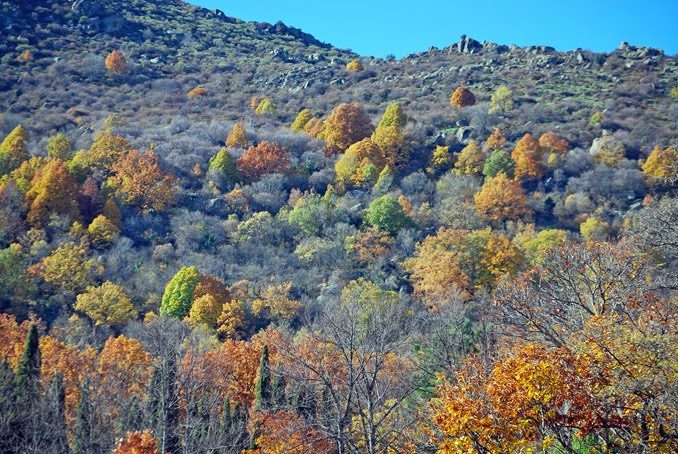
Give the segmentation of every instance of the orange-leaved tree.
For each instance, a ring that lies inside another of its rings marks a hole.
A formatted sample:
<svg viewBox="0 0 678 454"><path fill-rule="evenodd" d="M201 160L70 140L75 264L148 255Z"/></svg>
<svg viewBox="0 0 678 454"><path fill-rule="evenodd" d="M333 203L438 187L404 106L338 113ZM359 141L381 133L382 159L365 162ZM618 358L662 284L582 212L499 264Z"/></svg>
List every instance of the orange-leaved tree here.
<svg viewBox="0 0 678 454"><path fill-rule="evenodd" d="M528 133L517 142L511 156L515 163L514 174L517 179L522 180L539 179L545 171L545 167L543 161L544 152L538 140Z"/></svg>
<svg viewBox="0 0 678 454"><path fill-rule="evenodd" d="M106 68L112 73L117 74L121 74L127 71L127 60L123 52L119 50L114 50L107 55L105 62Z"/></svg>
<svg viewBox="0 0 678 454"><path fill-rule="evenodd" d="M322 135L326 143L326 153L329 155L344 151L351 145L371 135L374 129L369 118L361 105L357 103L350 104L341 104L334 109L324 123L324 127Z"/></svg>
<svg viewBox="0 0 678 454"><path fill-rule="evenodd" d="M518 220L522 217L526 217L530 216L534 213L527 203L527 198L523 189L518 181L510 179L503 173L499 173L496 177L490 178L486 181L479 192L475 194L474 199L476 212L491 221L498 222L503 222L509 220Z"/></svg>
<svg viewBox="0 0 678 454"><path fill-rule="evenodd" d="M290 161L286 149L275 142L263 141L256 146L250 146L246 152L237 160L236 165L241 175L249 182L256 181L264 175L272 173L284 173L288 171Z"/></svg>
<svg viewBox="0 0 678 454"><path fill-rule="evenodd" d="M52 214L66 215L73 221L80 220L80 213L77 201L78 191L78 186L72 177L65 162L54 158L38 171L31 182L32 187L26 194L26 200L29 210L27 218L32 225L40 227L46 224Z"/></svg>
<svg viewBox="0 0 678 454"><path fill-rule="evenodd" d="M120 157L112 166L113 175L107 180L119 199L127 204L139 207L145 210L162 210L174 203L177 196L177 180L171 173L162 171L159 162L159 157L155 151L150 150L140 154L136 149Z"/></svg>
<svg viewBox="0 0 678 454"><path fill-rule="evenodd" d="M451 106L459 110L461 110L463 107L475 105L476 101L475 96L470 89L462 85L462 86L457 88L453 93L450 99Z"/></svg>

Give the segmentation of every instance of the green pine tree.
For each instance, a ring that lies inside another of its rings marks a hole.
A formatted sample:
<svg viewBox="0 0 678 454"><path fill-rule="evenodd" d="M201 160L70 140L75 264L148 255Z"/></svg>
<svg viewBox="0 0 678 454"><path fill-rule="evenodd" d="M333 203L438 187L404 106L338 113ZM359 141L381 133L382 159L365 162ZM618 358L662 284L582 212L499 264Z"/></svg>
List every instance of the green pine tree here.
<svg viewBox="0 0 678 454"><path fill-rule="evenodd" d="M65 409L65 387L63 381L63 376L59 371L53 379L47 394L46 399L48 405L45 420L47 428L47 438L49 442L51 452L68 452L68 444L66 420Z"/></svg>
<svg viewBox="0 0 678 454"><path fill-rule="evenodd" d="M256 385L255 404L255 408L259 411L265 411L271 408L272 387L271 384L271 374L269 360L269 352L268 345L265 344L262 351L259 369L259 373Z"/></svg>
<svg viewBox="0 0 678 454"><path fill-rule="evenodd" d="M273 376L272 387L272 403L275 410L279 411L284 409L286 401L286 391L285 393L286 381L283 372L282 364L279 362L276 371Z"/></svg>
<svg viewBox="0 0 678 454"><path fill-rule="evenodd" d="M38 330L36 325L32 324L29 329L23 353L18 363L16 377L16 383L18 388L25 388L21 391L28 391L33 390L37 391L37 387L40 374L41 363Z"/></svg>
<svg viewBox="0 0 678 454"><path fill-rule="evenodd" d="M95 441L94 417L89 395L89 385L86 377L81 386L81 396L77 406L77 413L73 435L72 447L71 454L94 454L99 452L97 445Z"/></svg>

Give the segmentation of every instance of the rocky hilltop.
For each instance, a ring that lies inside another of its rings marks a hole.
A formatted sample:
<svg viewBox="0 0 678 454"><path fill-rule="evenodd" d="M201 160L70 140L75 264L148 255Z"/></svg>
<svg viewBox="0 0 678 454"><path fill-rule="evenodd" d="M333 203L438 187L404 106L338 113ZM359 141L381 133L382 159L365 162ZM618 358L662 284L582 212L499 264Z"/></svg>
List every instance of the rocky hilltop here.
<svg viewBox="0 0 678 454"><path fill-rule="evenodd" d="M453 135L463 138L486 135L489 128L500 124L516 136L528 129L562 129L573 143L586 146L601 132L585 128L595 111L606 112L603 129L628 133L637 148L649 145L649 137L674 141L677 109L669 91L678 84L678 60L657 49L637 47L624 43L612 53L595 53L581 49L561 53L548 46L519 47L478 41L465 36L444 49L434 48L399 59L359 56L348 50L337 49L296 28L283 24L246 22L229 16L227 11L209 10L176 0L145 1L59 0L35 0L18 4L6 1L0 4L0 26L7 39L0 42L0 88L3 92L1 134L20 122L39 135L90 126L113 112L142 122L167 123L177 116L201 121L216 117L232 121L241 118L250 96L269 96L277 106L275 122L288 123L304 107L322 116L341 101L360 101L372 115L383 110L388 102L396 100L416 116L425 136ZM500 84L509 86L515 95L515 110L512 114L490 120L478 109L461 118L450 118L447 104L451 92L462 83L471 88L482 105ZM107 78L103 58L115 48L124 51L130 68L124 78ZM197 87L203 87L210 95L199 104L187 100L186 93ZM346 63L358 58L365 69L358 73L346 70Z"/></svg>

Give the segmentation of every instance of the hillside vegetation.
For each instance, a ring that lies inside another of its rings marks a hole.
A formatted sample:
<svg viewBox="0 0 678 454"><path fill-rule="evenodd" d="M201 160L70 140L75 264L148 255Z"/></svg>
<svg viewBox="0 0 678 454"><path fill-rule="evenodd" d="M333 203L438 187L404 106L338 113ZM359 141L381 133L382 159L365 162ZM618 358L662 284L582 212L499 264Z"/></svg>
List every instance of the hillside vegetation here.
<svg viewBox="0 0 678 454"><path fill-rule="evenodd" d="M609 55L579 49L562 53L545 46L516 47L461 38L457 43L402 58L372 58L331 46L290 25L247 22L176 0L35 0L0 4L0 453L273 453L546 452L550 453L671 452L678 450L677 288L678 264L678 57L624 43Z"/></svg>

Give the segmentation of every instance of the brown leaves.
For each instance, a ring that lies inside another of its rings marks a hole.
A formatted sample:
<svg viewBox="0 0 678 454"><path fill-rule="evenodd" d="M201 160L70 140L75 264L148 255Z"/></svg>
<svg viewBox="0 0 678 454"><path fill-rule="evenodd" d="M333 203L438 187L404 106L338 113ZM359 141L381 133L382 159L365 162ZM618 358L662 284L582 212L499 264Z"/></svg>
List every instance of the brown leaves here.
<svg viewBox="0 0 678 454"><path fill-rule="evenodd" d="M118 197L127 204L137 206L145 210L162 210L175 202L177 195L177 180L172 174L164 172L160 167L158 155L152 149L141 154L136 150L132 150L123 156L112 166L113 175L109 179L109 183L115 190Z"/></svg>
<svg viewBox="0 0 678 454"><path fill-rule="evenodd" d="M263 141L256 146L252 146L238 159L236 164L239 172L249 182L256 181L264 175L272 173L284 173L288 171L290 162L285 148L273 142Z"/></svg>

